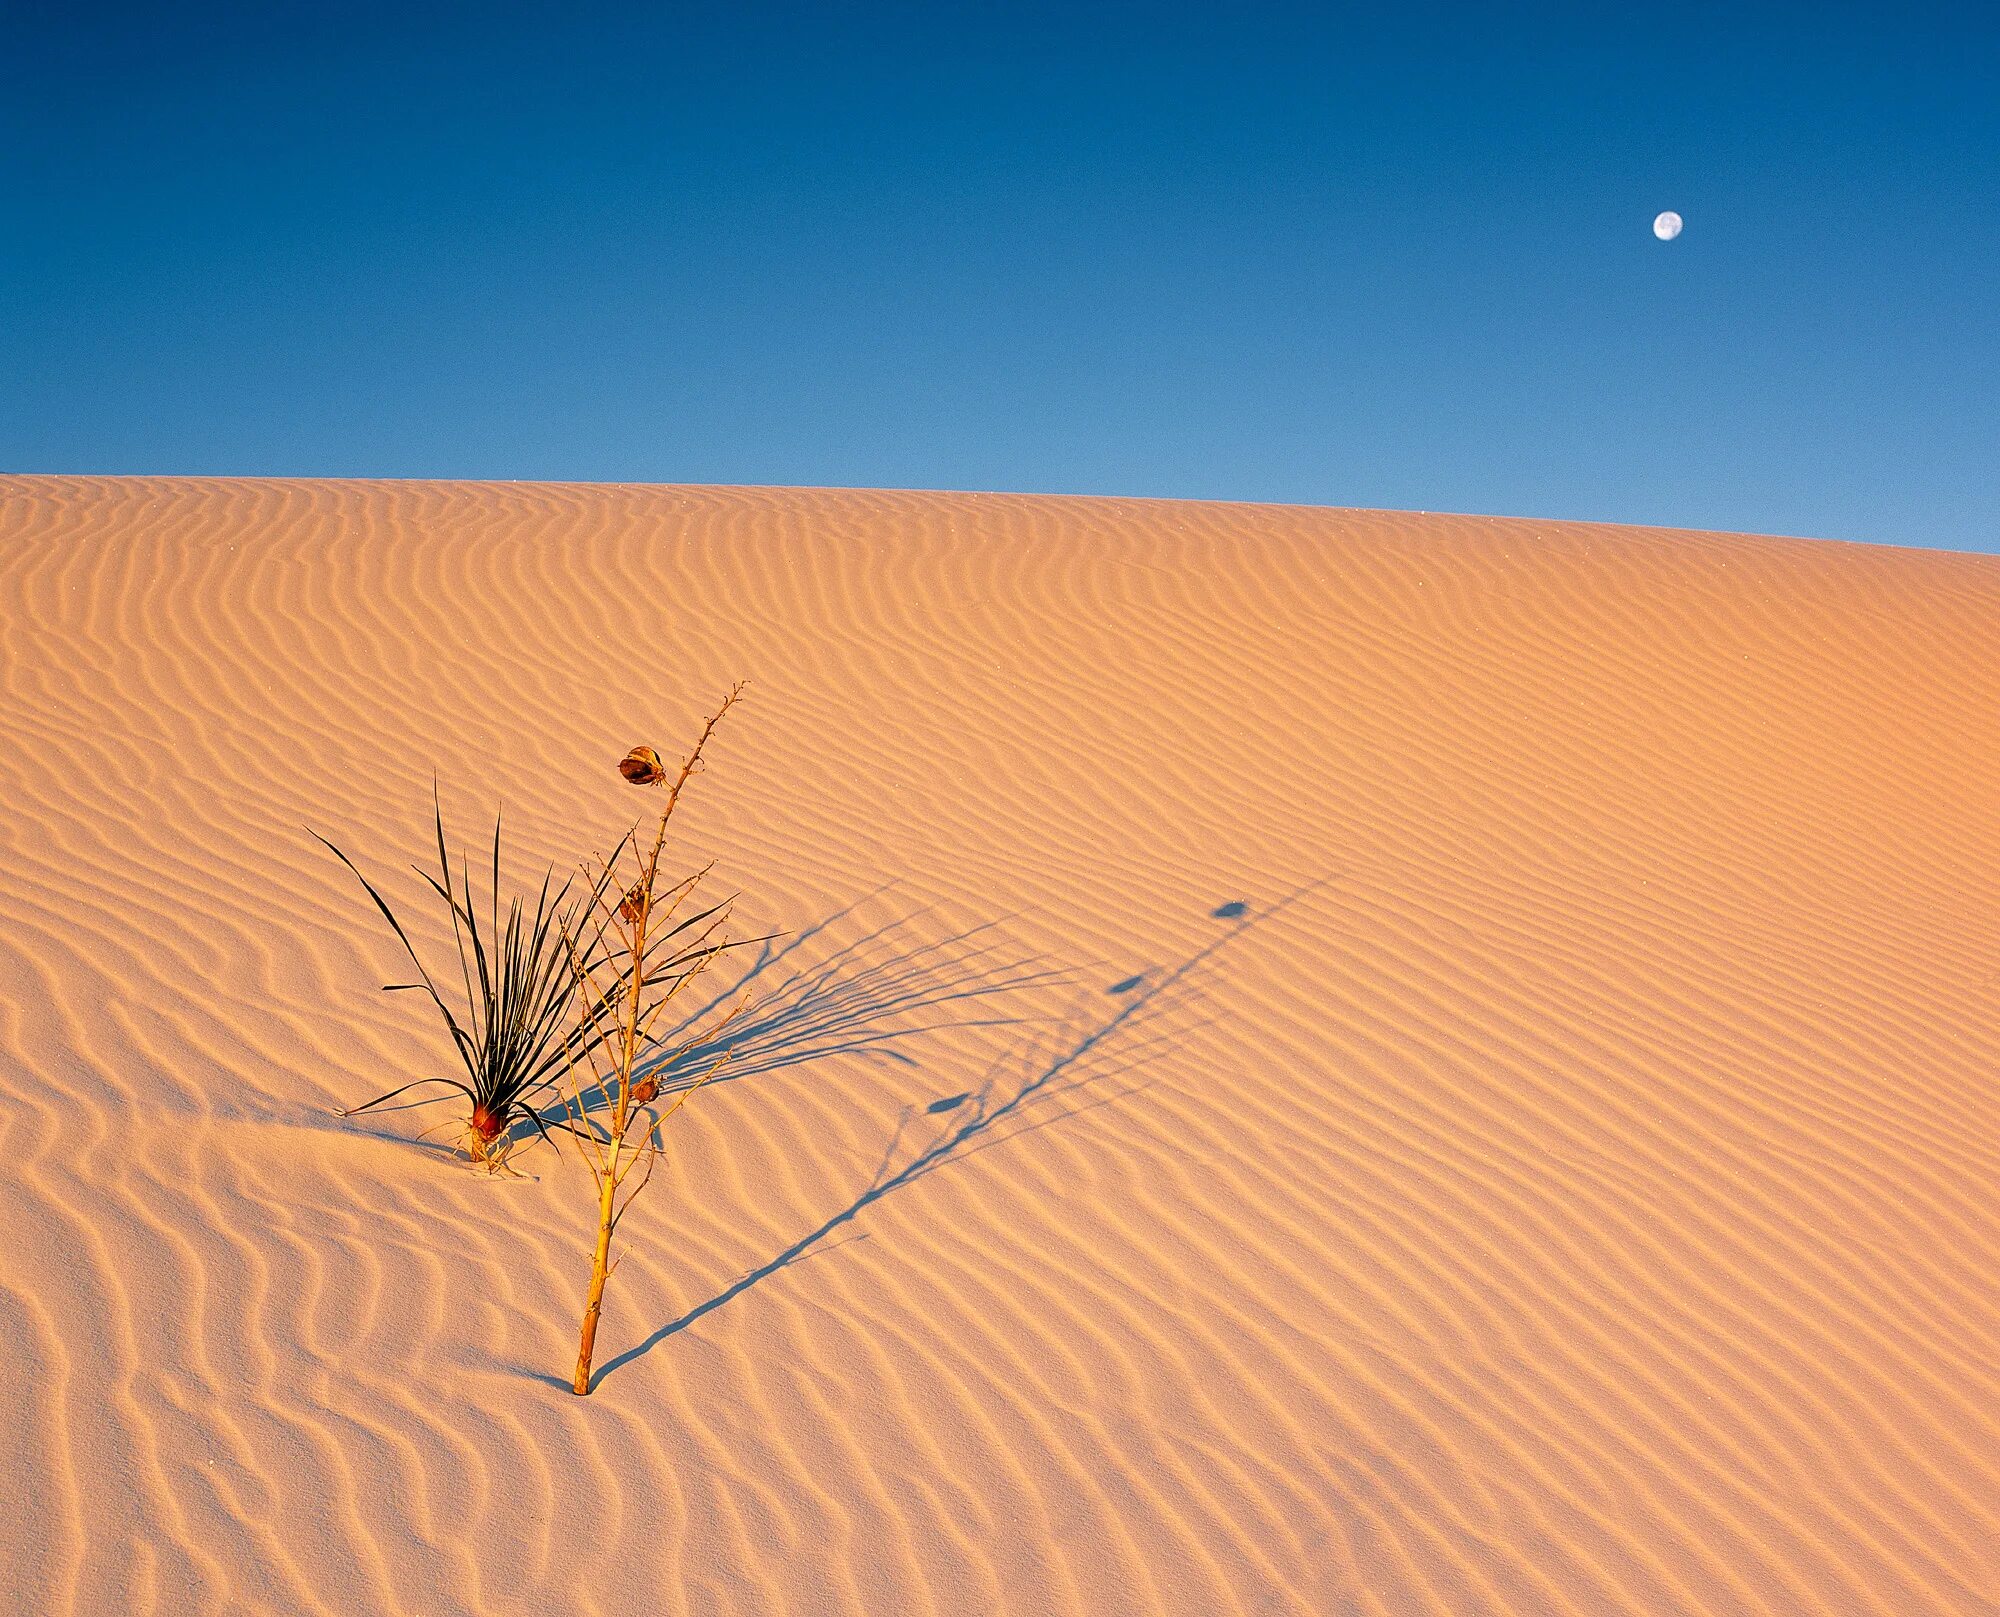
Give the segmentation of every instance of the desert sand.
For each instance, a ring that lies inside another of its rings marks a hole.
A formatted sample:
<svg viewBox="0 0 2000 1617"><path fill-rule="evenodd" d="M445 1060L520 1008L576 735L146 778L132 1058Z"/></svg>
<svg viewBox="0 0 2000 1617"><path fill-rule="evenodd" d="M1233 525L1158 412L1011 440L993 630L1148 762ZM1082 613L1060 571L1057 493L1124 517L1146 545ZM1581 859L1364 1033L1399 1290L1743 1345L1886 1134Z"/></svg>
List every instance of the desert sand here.
<svg viewBox="0 0 2000 1617"><path fill-rule="evenodd" d="M23 1613L738 1613L1973 1614L2000 1591L2000 557L1540 521L1124 500L705 488L12 477L0 480L0 1334L6 1355L0 1586ZM426 1009L399 994L395 942L307 825L336 839L413 909L435 774L451 827L477 839L504 803L512 880L608 843L642 808L612 765L638 741L673 753L737 678L752 682L675 822L681 867L713 859L745 929L789 934L736 966L757 1001L732 1068L673 1122L668 1166L622 1235L590 1400L566 1392L592 1226L582 1168L543 1149L494 1180L415 1138L436 1113L332 1114L449 1059Z"/></svg>

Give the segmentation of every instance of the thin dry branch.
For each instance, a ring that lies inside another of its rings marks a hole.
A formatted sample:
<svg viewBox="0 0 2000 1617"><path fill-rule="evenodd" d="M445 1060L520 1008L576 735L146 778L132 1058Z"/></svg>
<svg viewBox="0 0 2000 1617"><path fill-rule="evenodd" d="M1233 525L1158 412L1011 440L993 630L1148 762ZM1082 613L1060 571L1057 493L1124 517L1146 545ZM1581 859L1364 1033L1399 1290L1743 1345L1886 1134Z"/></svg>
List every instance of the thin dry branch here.
<svg viewBox="0 0 2000 1617"><path fill-rule="evenodd" d="M598 1208L597 1231L572 1390L580 1396L590 1392L593 1355L605 1284L617 1265L611 1256L611 1240L635 1201L650 1186L664 1149L660 1128L725 1063L725 1050L694 1084L682 1087L663 1111L656 1106L660 1083L649 1075L694 1047L694 1037L664 1052L654 1032L671 1003L724 952L740 945L724 935L733 899L723 899L684 917L680 913L711 872L708 865L662 888L658 870L670 822L687 782L703 768L704 748L744 688L739 683L705 724L694 746L671 776L652 747L635 747L618 766L625 779L641 788L664 788L664 800L648 846L641 843L637 826L623 835L607 857L594 863L588 903L564 939L579 1007L579 1060L568 1069L569 1131L592 1174ZM580 1070L588 1064L588 1087Z"/></svg>

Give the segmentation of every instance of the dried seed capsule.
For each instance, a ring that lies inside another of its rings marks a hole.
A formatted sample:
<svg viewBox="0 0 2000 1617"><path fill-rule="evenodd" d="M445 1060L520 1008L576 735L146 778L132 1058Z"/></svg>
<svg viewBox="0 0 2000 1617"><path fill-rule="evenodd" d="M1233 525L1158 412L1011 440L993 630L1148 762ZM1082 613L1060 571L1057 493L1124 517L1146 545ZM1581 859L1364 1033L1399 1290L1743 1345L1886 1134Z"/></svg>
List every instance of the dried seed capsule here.
<svg viewBox="0 0 2000 1617"><path fill-rule="evenodd" d="M634 748L619 762L618 769L625 780L640 787L659 784L666 779L666 771L657 752L649 746L639 746Z"/></svg>

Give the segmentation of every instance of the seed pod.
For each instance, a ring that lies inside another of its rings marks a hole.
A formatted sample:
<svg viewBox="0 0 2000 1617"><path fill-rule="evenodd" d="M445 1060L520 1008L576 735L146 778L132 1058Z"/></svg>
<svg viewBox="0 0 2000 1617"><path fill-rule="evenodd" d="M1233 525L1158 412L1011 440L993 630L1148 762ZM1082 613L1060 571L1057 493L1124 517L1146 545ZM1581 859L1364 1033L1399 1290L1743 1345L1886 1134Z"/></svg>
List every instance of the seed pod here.
<svg viewBox="0 0 2000 1617"><path fill-rule="evenodd" d="M629 1099L633 1106L646 1106L653 1102L659 1094L659 1080L653 1076L648 1076L639 1080L632 1086Z"/></svg>
<svg viewBox="0 0 2000 1617"><path fill-rule="evenodd" d="M626 923L636 925L646 913L650 898L643 880L631 887L624 895L618 909L618 914Z"/></svg>
<svg viewBox="0 0 2000 1617"><path fill-rule="evenodd" d="M618 764L619 771L626 781L639 786L650 786L662 783L666 778L666 771L657 752L649 746L639 746L632 749Z"/></svg>

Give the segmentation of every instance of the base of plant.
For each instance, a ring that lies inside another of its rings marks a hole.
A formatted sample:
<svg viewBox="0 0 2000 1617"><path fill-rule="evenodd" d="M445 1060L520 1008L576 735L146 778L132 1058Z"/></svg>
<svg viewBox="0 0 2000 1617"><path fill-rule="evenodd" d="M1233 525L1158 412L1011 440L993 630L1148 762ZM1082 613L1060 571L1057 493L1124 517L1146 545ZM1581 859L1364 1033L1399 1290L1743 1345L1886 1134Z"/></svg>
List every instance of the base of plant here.
<svg viewBox="0 0 2000 1617"><path fill-rule="evenodd" d="M494 1173L509 1171L508 1160L516 1144L509 1125L511 1120L476 1107L462 1135L462 1147L468 1159L473 1165Z"/></svg>

